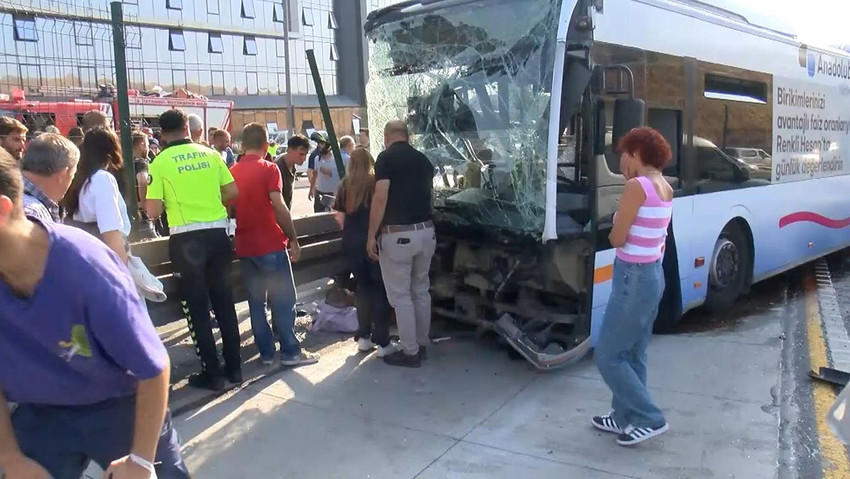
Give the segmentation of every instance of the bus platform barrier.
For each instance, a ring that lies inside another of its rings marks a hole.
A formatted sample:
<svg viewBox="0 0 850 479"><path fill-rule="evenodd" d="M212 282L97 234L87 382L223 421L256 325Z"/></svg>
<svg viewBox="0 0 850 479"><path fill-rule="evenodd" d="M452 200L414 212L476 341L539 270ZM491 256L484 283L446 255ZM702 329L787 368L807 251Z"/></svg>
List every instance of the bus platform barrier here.
<svg viewBox="0 0 850 479"><path fill-rule="evenodd" d="M294 218L295 227L301 247L301 258L292 265L295 283L299 285L336 275L345 270L345 260L341 246L341 231L333 213L322 213ZM134 255L141 258L152 274L162 282L168 298L164 303L148 303L153 321L158 326L180 319L183 315L177 289L177 282L168 251L168 237L164 237L132 243L131 248ZM241 302L247 299L236 258L234 253L234 264L232 270L232 282L234 290L234 302Z"/></svg>

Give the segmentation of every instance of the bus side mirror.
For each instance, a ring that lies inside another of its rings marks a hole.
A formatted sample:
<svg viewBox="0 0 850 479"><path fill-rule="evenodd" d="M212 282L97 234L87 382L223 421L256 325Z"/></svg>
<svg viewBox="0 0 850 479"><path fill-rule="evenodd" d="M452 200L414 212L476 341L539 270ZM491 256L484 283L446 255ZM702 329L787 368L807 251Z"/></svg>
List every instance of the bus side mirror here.
<svg viewBox="0 0 850 479"><path fill-rule="evenodd" d="M614 110L612 144L615 149L619 143L620 139L633 129L644 125L645 109L645 102L640 99L616 99L614 103Z"/></svg>

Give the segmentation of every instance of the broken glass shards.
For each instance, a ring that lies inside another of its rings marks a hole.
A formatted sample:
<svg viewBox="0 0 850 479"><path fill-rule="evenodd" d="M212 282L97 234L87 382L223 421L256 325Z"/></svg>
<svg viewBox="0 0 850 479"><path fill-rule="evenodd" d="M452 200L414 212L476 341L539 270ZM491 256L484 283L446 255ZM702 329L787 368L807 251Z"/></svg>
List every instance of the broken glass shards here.
<svg viewBox="0 0 850 479"><path fill-rule="evenodd" d="M396 13L385 23L378 22L368 33L372 42L367 98L370 124L377 130L392 119L405 118L412 133L412 143L427 155L435 166L436 213L458 222L501 228L539 236L544 224L546 166L550 99L558 16L561 2L554 0L483 0L444 8L411 8L409 14Z"/></svg>

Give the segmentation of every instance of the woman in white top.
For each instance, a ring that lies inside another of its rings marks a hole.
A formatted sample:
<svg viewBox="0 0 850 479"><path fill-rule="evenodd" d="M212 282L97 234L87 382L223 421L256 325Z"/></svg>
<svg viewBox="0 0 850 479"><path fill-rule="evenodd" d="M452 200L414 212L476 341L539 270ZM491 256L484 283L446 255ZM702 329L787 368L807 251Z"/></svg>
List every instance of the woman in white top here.
<svg viewBox="0 0 850 479"><path fill-rule="evenodd" d="M127 238L132 230L125 202L116 177L123 169L122 154L119 139L113 131L106 129L93 129L86 134L81 147L81 157L76 175L63 201L68 217L72 219L71 223L97 235L126 263L127 259Z"/></svg>

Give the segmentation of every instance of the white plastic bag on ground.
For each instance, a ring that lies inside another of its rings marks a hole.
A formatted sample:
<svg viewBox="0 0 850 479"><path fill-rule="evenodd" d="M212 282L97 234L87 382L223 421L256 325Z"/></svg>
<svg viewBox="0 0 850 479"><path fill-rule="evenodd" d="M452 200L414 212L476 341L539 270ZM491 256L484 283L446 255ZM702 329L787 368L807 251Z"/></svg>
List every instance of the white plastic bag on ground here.
<svg viewBox="0 0 850 479"><path fill-rule="evenodd" d="M329 305L323 302L319 305L317 314L314 320L312 327L312 331L321 331L345 333L355 333L358 329L357 311L355 307L349 306L341 308Z"/></svg>
<svg viewBox="0 0 850 479"><path fill-rule="evenodd" d="M164 287L161 281L150 272L140 258L130 255L128 257L128 268L140 294L145 298L153 302L163 302L167 300L167 296L164 292Z"/></svg>

